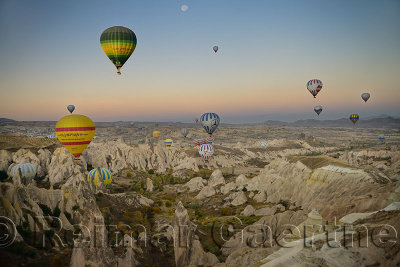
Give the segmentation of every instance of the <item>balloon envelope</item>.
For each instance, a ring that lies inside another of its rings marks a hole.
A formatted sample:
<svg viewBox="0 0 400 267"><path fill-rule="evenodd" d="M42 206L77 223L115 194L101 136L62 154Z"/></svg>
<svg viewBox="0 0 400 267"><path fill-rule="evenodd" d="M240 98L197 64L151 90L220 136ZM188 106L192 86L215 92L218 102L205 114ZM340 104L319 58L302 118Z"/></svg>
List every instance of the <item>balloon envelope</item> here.
<svg viewBox="0 0 400 267"><path fill-rule="evenodd" d="M215 113L204 113L200 118L200 122L203 127L206 131L208 133L211 135L217 128L220 122L220 117Z"/></svg>
<svg viewBox="0 0 400 267"><path fill-rule="evenodd" d="M215 53L218 51L218 46L214 46L213 49Z"/></svg>
<svg viewBox="0 0 400 267"><path fill-rule="evenodd" d="M349 118L353 123L354 125L359 119L359 115L357 114L351 114Z"/></svg>
<svg viewBox="0 0 400 267"><path fill-rule="evenodd" d="M68 105L67 107L68 111L72 114L72 113L75 109L75 106L73 105Z"/></svg>
<svg viewBox="0 0 400 267"><path fill-rule="evenodd" d="M181 131L182 135L185 137L188 135L189 131L187 128L182 128Z"/></svg>
<svg viewBox="0 0 400 267"><path fill-rule="evenodd" d="M102 180L104 184L106 187L112 182L112 176L111 172L107 169L103 168L100 169L101 173L100 175L98 169L92 169L88 174L88 182L93 181L94 185L97 186L99 181L100 183ZM101 178L101 181L100 180L99 178Z"/></svg>
<svg viewBox="0 0 400 267"><path fill-rule="evenodd" d="M135 49L136 48L137 40L136 36L134 32L128 28L121 26L114 26L107 29L101 34L100 41L101 46L103 50L107 56L115 66L118 70L117 74L120 74L120 70L121 68L129 58Z"/></svg>
<svg viewBox="0 0 400 267"><path fill-rule="evenodd" d="M19 174L18 168L19 169L21 169L22 178L25 178L29 182L35 177L36 173L36 168L33 164L29 163L22 163L16 165L12 168L11 173L13 177L17 177Z"/></svg>
<svg viewBox="0 0 400 267"><path fill-rule="evenodd" d="M206 138L194 139L193 142L194 146L201 146L203 144L212 144L213 142L213 138L211 137Z"/></svg>
<svg viewBox="0 0 400 267"><path fill-rule="evenodd" d="M318 93L319 93L322 88L323 85L321 81L317 79L314 79L307 82L307 87L308 91L314 96L314 99Z"/></svg>
<svg viewBox="0 0 400 267"><path fill-rule="evenodd" d="M160 136L160 132L158 131L153 131L152 135L154 139L158 140Z"/></svg>
<svg viewBox="0 0 400 267"><path fill-rule="evenodd" d="M95 134L95 125L91 119L83 115L69 115L62 118L57 122L55 131L58 139L64 146L75 158L75 159L79 159L82 153L90 143L93 138Z"/></svg>
<svg viewBox="0 0 400 267"><path fill-rule="evenodd" d="M361 96L364 101L367 102L367 101L370 97L370 94L368 93L363 93Z"/></svg>
<svg viewBox="0 0 400 267"><path fill-rule="evenodd" d="M202 144L199 148L199 153L206 162L210 159L214 152L214 147L210 144Z"/></svg>
<svg viewBox="0 0 400 267"><path fill-rule="evenodd" d="M173 140L171 139L166 139L165 141L164 139L164 143L167 147L171 147L172 146Z"/></svg>
<svg viewBox="0 0 400 267"><path fill-rule="evenodd" d="M318 105L314 107L314 111L319 115L322 111L322 106Z"/></svg>
<svg viewBox="0 0 400 267"><path fill-rule="evenodd" d="M261 148L262 147L263 147L267 146L267 142L263 141L260 143Z"/></svg>

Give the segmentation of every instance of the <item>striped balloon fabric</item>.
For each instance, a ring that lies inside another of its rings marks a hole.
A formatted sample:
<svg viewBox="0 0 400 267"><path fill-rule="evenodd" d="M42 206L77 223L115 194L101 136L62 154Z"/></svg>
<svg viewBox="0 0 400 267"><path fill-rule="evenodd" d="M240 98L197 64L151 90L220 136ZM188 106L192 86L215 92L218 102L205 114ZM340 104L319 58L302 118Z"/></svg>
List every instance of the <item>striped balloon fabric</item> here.
<svg viewBox="0 0 400 267"><path fill-rule="evenodd" d="M172 146L173 140L171 139L166 139L165 141L164 139L164 143L167 147L171 147Z"/></svg>
<svg viewBox="0 0 400 267"><path fill-rule="evenodd" d="M318 93L319 93L322 88L323 85L321 81L317 79L314 79L307 82L307 88L309 91L314 97L315 98Z"/></svg>
<svg viewBox="0 0 400 267"><path fill-rule="evenodd" d="M103 168L101 168L101 177L105 186L107 187L112 181L112 176L111 172L107 169ZM92 169L88 174L88 182L93 181L94 185L97 186L99 180L98 179L98 169Z"/></svg>
<svg viewBox="0 0 400 267"><path fill-rule="evenodd" d="M203 144L212 144L214 139L211 137L207 137L209 138L194 139L193 142L194 146L201 146Z"/></svg>
<svg viewBox="0 0 400 267"><path fill-rule="evenodd" d="M357 114L351 114L349 118L353 123L354 125L359 119L359 115Z"/></svg>
<svg viewBox="0 0 400 267"><path fill-rule="evenodd" d="M205 113L200 117L200 121L203 127L206 131L208 133L211 135L217 128L220 122L220 117L215 113Z"/></svg>
<svg viewBox="0 0 400 267"><path fill-rule="evenodd" d="M214 152L214 147L210 144L204 144L199 147L199 153L206 162L210 159Z"/></svg>
<svg viewBox="0 0 400 267"><path fill-rule="evenodd" d="M95 125L91 119L83 115L69 115L62 118L57 122L55 131L58 139L73 156L78 160L82 153L90 143L93 138L95 134Z"/></svg>
<svg viewBox="0 0 400 267"><path fill-rule="evenodd" d="M159 131L153 131L152 135L154 139L158 140L160 136L161 135Z"/></svg>
<svg viewBox="0 0 400 267"><path fill-rule="evenodd" d="M22 177L20 178L24 178L28 181L26 182L31 182L31 180L35 177L36 173L36 168L33 164L29 163L21 163L23 164L18 164L13 167L11 171L11 173L13 177L17 177L19 173L18 169L21 169Z"/></svg>
<svg viewBox="0 0 400 267"><path fill-rule="evenodd" d="M120 26L114 26L105 30L102 34L100 38L100 43L103 50L107 56L112 62L118 70L117 74L120 74L120 70L121 68L129 58L135 49L136 48L137 40L136 36L134 32L128 28Z"/></svg>

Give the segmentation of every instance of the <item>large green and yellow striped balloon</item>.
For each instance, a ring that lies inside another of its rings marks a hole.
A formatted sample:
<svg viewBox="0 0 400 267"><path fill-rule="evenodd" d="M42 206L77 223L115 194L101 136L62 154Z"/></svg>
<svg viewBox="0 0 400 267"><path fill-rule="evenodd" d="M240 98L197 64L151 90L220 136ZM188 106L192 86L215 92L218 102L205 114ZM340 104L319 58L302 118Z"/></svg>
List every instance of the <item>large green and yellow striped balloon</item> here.
<svg viewBox="0 0 400 267"><path fill-rule="evenodd" d="M102 34L100 38L100 43L104 52L116 67L118 71L117 74L119 75L121 74L120 69L129 58L135 49L136 48L137 40L135 33L131 30L125 27L119 26L114 26L105 30Z"/></svg>

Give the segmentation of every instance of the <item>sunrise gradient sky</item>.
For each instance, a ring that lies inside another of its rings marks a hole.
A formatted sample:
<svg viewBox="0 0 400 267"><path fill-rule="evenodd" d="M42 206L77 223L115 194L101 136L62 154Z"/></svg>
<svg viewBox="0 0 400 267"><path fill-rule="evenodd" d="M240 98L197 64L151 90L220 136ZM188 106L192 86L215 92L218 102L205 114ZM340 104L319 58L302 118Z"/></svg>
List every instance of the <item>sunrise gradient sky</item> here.
<svg viewBox="0 0 400 267"><path fill-rule="evenodd" d="M66 1L0 0L0 116L18 120L56 120L67 114L66 105L75 104L77 113L87 115L95 121L176 121L189 122L205 112L217 112L224 123L259 122L272 119L288 121L316 118L313 107L320 104L325 108L318 119L332 119L347 117L351 113L359 113L361 118L382 114L400 116L400 0L371 1L367 0L351 1L305 0L126 0ZM115 68L102 51L99 41L102 31L113 25L121 25L134 30L138 40L136 50L122 69L122 75L117 77ZM315 100L306 89L307 81L314 78L321 79L325 86ZM360 98L361 92L371 92L371 98L366 104ZM218 45L220 49L216 55L212 50L213 45ZM190 7L185 13L180 8L184 3Z"/></svg>

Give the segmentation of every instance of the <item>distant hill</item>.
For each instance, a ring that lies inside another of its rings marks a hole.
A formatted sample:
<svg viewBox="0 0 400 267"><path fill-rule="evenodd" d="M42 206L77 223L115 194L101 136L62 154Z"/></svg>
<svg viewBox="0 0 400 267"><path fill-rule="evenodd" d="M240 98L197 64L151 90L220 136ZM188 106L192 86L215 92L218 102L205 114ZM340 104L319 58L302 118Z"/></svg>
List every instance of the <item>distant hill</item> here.
<svg viewBox="0 0 400 267"><path fill-rule="evenodd" d="M286 123L288 122L270 121L266 121L265 124L270 125L280 125L310 127L352 127L353 123L347 118L340 118L342 119L330 120L314 120L316 119L299 120L294 122ZM400 128L400 119L391 117L385 117L383 118L376 118L362 120L361 118L356 124L356 127L369 128Z"/></svg>
<svg viewBox="0 0 400 267"><path fill-rule="evenodd" d="M0 122L13 122L16 121L11 119L5 118L0 118Z"/></svg>

